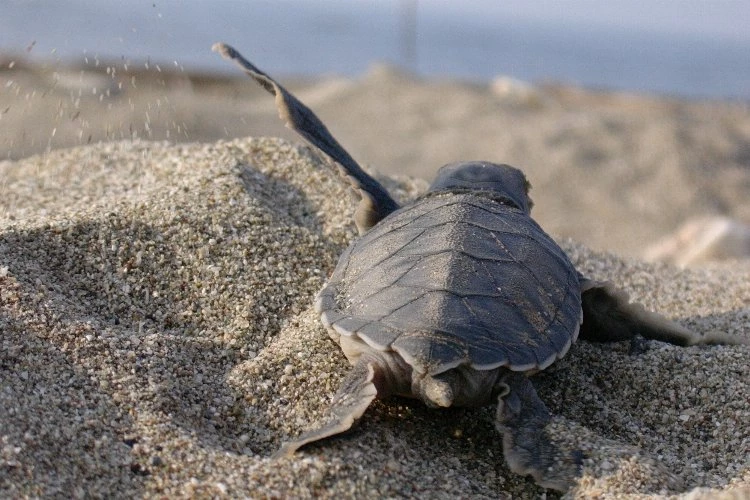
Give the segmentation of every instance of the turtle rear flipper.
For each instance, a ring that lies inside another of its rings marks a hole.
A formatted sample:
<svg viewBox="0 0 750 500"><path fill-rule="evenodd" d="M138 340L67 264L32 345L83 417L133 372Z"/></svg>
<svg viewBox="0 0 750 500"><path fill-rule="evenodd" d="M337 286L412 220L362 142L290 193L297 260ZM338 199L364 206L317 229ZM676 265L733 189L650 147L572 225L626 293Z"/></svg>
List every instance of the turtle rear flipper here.
<svg viewBox="0 0 750 500"><path fill-rule="evenodd" d="M600 282L581 278L583 321L580 331L580 338L594 342L611 342L635 339L639 336L682 346L708 344L750 345L750 339L715 330L703 333L694 332L654 312L646 310L642 305L630 302L627 293L606 282Z"/></svg>
<svg viewBox="0 0 750 500"><path fill-rule="evenodd" d="M580 474L582 469L583 453L579 450L564 450L553 443L546 430L547 425L552 421L550 413L537 394L531 382L525 375L515 372L509 372L499 385L498 404L495 423L497 430L503 434L503 453L506 461L512 471L522 475L531 475L537 484L544 487L562 491L568 490Z"/></svg>
<svg viewBox="0 0 750 500"><path fill-rule="evenodd" d="M282 447L271 457L275 459L291 456L296 450L305 445L331 436L345 432L351 428L357 419L361 417L372 402L379 395L375 383L379 367L363 355L347 375L344 380L341 387L333 398L327 419L315 429L304 433L292 441L283 442Z"/></svg>
<svg viewBox="0 0 750 500"><path fill-rule="evenodd" d="M340 171L360 194L361 200L355 215L355 222L361 235L399 207L384 187L364 171L345 149L336 140L321 121L312 111L272 78L256 67L231 46L223 43L215 43L212 49L227 59L234 61L247 74L273 95L281 118L287 126L298 133L335 163Z"/></svg>

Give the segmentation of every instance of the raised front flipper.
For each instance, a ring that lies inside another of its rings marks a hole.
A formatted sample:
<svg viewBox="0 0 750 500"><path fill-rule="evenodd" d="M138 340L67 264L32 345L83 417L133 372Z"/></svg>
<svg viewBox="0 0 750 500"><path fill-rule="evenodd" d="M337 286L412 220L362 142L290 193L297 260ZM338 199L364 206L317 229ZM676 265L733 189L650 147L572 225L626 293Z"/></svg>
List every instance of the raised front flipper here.
<svg viewBox="0 0 750 500"><path fill-rule="evenodd" d="M273 95L281 118L287 126L301 135L314 146L321 151L337 165L340 171L360 194L361 200L355 215L355 222L361 235L399 207L384 187L362 169L358 164L330 133L326 127L313 112L272 78L257 68L232 47L223 43L217 43L211 48L227 59L234 61L246 73Z"/></svg>
<svg viewBox="0 0 750 500"><path fill-rule="evenodd" d="M332 400L329 414L324 422L318 428L304 433L294 440L285 442L272 458L279 458L291 456L298 449L306 444L332 436L349 430L357 419L361 417L378 394L377 388L374 383L378 368L377 364L362 356L345 378L341 387Z"/></svg>
<svg viewBox="0 0 750 500"><path fill-rule="evenodd" d="M681 346L704 344L750 345L750 338L745 338L718 331L711 331L703 333L694 332L656 313L646 310L642 305L630 302L627 293L617 288L611 283L601 282L580 278L581 285L583 316L583 323L580 330L580 338L595 342L610 342L634 339L638 336L670 343Z"/></svg>

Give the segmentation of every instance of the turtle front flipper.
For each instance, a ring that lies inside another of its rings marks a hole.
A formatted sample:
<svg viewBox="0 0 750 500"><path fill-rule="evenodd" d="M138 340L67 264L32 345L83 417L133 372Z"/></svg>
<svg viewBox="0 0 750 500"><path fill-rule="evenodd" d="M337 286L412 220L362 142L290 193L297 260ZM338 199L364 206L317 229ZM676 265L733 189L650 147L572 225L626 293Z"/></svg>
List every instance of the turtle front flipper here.
<svg viewBox="0 0 750 500"><path fill-rule="evenodd" d="M583 316L583 322L580 329L580 338L594 342L611 342L636 339L640 336L681 346L704 344L750 345L750 338L745 338L719 331L711 331L703 333L694 332L654 312L646 310L642 305L630 302L627 293L606 282L601 282L580 278L581 285Z"/></svg>
<svg viewBox="0 0 750 500"><path fill-rule="evenodd" d="M495 423L497 430L503 434L503 451L506 462L512 471L521 475L531 475L539 486L565 492L573 485L582 468L583 454L580 450L563 450L552 442L546 430L547 425L552 421L550 413L537 394L529 379L523 374L509 371L507 376L499 383L498 403Z"/></svg>
<svg viewBox="0 0 750 500"><path fill-rule="evenodd" d="M348 431L357 419L361 417L372 402L379 395L375 383L378 372L378 364L362 356L345 378L342 385L332 400L329 414L326 419L318 428L304 433L292 441L284 442L281 448L274 454L273 458L289 457L298 449L306 444Z"/></svg>
<svg viewBox="0 0 750 500"><path fill-rule="evenodd" d="M334 162L361 196L361 200L355 215L355 222L361 235L399 207L399 206L382 185L364 171L342 146L336 140L316 115L306 106L268 75L257 68L232 47L223 43L217 43L211 48L227 59L234 61L247 74L274 96L280 117L288 127L297 132Z"/></svg>

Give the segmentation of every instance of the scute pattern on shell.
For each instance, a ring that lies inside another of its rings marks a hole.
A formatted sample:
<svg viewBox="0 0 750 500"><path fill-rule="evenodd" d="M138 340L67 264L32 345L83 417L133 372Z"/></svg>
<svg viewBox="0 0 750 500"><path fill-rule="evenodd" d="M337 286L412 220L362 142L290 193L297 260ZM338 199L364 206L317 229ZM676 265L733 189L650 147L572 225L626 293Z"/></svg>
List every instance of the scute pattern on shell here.
<svg viewBox="0 0 750 500"><path fill-rule="evenodd" d="M474 193L458 194L431 194L393 213L352 244L342 256L329 282L319 294L317 307L332 335L356 336L376 350L395 350L417 371L434 375L460 365L468 365L480 370L505 366L516 371L543 369L565 353L577 336L581 321L580 289L576 270L562 251L527 214L513 207Z"/></svg>

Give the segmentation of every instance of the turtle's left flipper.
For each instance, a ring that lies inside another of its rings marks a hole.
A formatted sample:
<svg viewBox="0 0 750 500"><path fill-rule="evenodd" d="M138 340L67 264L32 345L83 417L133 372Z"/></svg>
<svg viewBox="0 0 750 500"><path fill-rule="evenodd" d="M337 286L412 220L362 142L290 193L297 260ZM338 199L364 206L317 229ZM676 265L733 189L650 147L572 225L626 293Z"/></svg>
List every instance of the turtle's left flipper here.
<svg viewBox="0 0 750 500"><path fill-rule="evenodd" d="M272 78L257 68L232 47L223 43L217 43L211 48L225 58L233 61L242 68L244 72L275 96L280 117L288 127L302 135L305 139L337 164L342 174L346 176L351 184L360 194L361 200L355 215L355 221L360 233L364 233L381 220L399 207L384 187L364 171L342 146L336 140L316 115L307 107Z"/></svg>
<svg viewBox="0 0 750 500"><path fill-rule="evenodd" d="M580 331L580 339L596 342L610 342L634 339L638 336L670 343L681 346L704 344L750 345L750 338L745 338L719 331L711 331L703 333L694 332L656 313L646 310L642 305L630 302L627 293L606 282L600 282L581 278L583 321Z"/></svg>
<svg viewBox="0 0 750 500"><path fill-rule="evenodd" d="M364 355L353 367L345 378L341 387L334 397L325 423L320 423L318 427L303 434L291 441L285 442L271 458L277 459L291 456L296 450L305 445L349 430L379 394L374 381L378 375L380 368L377 364L368 360Z"/></svg>

